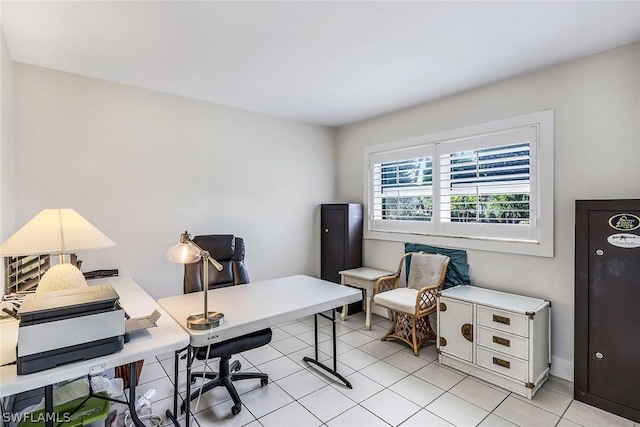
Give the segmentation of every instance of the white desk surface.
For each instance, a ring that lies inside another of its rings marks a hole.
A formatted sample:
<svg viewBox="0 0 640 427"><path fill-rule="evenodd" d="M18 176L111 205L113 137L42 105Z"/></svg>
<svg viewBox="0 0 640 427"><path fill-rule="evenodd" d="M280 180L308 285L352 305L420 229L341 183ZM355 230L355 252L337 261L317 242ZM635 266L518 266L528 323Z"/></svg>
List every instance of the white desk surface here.
<svg viewBox="0 0 640 427"><path fill-rule="evenodd" d="M223 312L225 321L222 325L210 331L206 329L202 331L187 329L186 322L188 315L203 312L203 293L199 292L159 299L158 303L191 335L191 345L195 347L206 346L209 342L214 343L236 337L262 329L362 300L361 291L353 288L307 276L300 275L210 290L208 296L209 310Z"/></svg>
<svg viewBox="0 0 640 427"><path fill-rule="evenodd" d="M122 276L88 281L89 285L102 284L112 285L120 297L119 302L130 317L139 317L149 315L155 308L162 314L157 322L157 327L131 333L131 340L124 345L124 349L115 353L46 370L26 375L17 376L17 369L15 364L0 367L0 397L6 396L87 375L91 368L103 365L104 369L108 369L165 353L181 349L187 346L189 342L189 336L131 277ZM10 342L3 335L0 342L3 347L8 345L15 348L15 341ZM60 333L72 333L72 331L60 331Z"/></svg>

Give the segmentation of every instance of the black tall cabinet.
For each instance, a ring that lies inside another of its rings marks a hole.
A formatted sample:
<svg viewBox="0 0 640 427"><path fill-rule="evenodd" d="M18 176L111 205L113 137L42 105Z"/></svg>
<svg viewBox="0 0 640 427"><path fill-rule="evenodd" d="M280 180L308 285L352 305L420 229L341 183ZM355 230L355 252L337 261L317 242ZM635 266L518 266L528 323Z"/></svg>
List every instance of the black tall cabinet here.
<svg viewBox="0 0 640 427"><path fill-rule="evenodd" d="M640 311L637 306L640 299L640 199L622 200L576 200L575 253L575 367L574 395L575 399L640 423L640 398L638 393L640 382L640 370L638 366L640 343L638 328L640 324Z"/></svg>
<svg viewBox="0 0 640 427"><path fill-rule="evenodd" d="M363 211L362 204L321 204L321 278L325 280L340 283L340 276L338 272L343 270L362 267Z"/></svg>

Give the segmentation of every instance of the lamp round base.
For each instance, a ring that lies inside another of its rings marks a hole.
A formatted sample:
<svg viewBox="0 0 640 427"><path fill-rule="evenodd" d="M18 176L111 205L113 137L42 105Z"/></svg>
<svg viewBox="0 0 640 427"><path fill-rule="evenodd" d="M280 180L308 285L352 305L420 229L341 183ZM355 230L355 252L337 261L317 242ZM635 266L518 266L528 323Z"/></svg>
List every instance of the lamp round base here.
<svg viewBox="0 0 640 427"><path fill-rule="evenodd" d="M188 316L187 321L187 327L190 329L200 330L204 330L214 328L219 326L223 323L224 319L224 314L219 312L209 311L207 316L204 315L204 313L196 314Z"/></svg>

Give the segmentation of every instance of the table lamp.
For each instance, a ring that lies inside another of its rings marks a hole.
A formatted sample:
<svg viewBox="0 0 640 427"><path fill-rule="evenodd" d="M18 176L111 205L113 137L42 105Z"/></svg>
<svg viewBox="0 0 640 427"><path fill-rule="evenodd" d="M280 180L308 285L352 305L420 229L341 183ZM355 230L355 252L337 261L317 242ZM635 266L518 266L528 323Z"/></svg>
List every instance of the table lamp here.
<svg viewBox="0 0 640 427"><path fill-rule="evenodd" d="M36 289L38 291L56 290L87 286L86 280L78 268L72 264L66 264L64 255L86 250L106 248L115 246L114 242L74 210L70 209L44 209L0 246L0 256L23 256L44 254L59 255L60 263L51 267L42 277Z"/></svg>
<svg viewBox="0 0 640 427"><path fill-rule="evenodd" d="M202 313L194 314L187 317L187 327L191 329L203 330L213 328L222 324L224 316L223 313L208 310L208 263L210 263L219 271L223 270L223 266L210 256L209 252L199 247L191 238L188 232L186 231L180 235L180 243L170 248L166 254L166 258L170 261L182 264L187 264L202 261L202 267L201 271L204 295L204 308Z"/></svg>

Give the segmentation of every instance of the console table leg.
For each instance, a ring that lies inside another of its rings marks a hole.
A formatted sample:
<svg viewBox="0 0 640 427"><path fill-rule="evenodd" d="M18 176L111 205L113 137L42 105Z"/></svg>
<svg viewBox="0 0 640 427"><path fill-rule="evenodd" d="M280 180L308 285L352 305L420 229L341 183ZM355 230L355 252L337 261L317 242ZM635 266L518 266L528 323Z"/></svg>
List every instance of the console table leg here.
<svg viewBox="0 0 640 427"><path fill-rule="evenodd" d="M365 312L366 310L365 317L365 325L368 330L372 329L371 328L371 309L373 297L373 291L369 286L368 288L367 286L365 298L366 296Z"/></svg>

